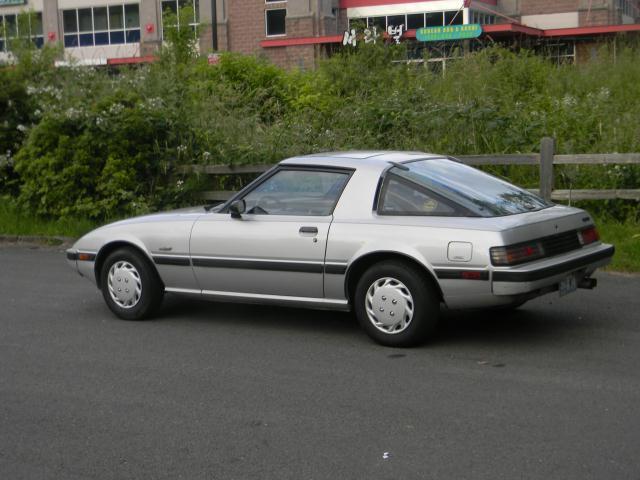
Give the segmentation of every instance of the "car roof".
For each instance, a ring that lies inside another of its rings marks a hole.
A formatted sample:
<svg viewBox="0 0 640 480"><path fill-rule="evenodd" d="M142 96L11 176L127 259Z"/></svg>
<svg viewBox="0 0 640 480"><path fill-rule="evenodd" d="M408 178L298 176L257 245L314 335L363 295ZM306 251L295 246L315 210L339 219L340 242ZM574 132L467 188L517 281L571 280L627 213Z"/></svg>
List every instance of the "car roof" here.
<svg viewBox="0 0 640 480"><path fill-rule="evenodd" d="M289 158L280 162L283 165L326 166L335 167L358 168L370 168L380 170L386 168L390 162L401 163L422 159L437 158L446 158L446 156L421 152L391 151L346 151L344 152L327 152Z"/></svg>

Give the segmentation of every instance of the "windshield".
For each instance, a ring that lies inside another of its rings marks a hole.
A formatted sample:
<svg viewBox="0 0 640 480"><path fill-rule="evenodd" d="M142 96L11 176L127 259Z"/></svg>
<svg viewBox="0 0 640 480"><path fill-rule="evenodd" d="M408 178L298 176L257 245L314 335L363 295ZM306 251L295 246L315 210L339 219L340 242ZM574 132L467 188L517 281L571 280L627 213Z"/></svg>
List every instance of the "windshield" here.
<svg viewBox="0 0 640 480"><path fill-rule="evenodd" d="M538 210L552 206L541 198L523 189L476 169L457 162L446 159L427 159L402 164L409 169L391 168L394 174L416 183L448 199L465 208L475 215L487 217L510 215Z"/></svg>

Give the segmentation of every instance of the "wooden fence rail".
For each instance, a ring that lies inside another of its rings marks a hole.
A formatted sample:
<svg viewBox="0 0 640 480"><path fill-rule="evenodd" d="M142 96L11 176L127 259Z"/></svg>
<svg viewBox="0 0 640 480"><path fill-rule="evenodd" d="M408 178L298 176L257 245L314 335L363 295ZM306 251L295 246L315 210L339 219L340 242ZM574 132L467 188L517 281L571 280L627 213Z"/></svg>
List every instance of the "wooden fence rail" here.
<svg viewBox="0 0 640 480"><path fill-rule="evenodd" d="M640 189L584 189L558 190L554 189L554 165L599 165L622 164L640 164L640 153L614 154L595 154L555 155L555 139L546 137L541 140L540 153L524 154L471 155L455 157L464 163L473 166L490 165L539 165L539 190L535 190L546 200L590 200L623 199L640 201ZM181 167L180 173L193 173L213 175L261 174L274 165L256 165L229 166L223 165L188 165ZM228 200L236 191L219 190L202 192L201 198L208 200Z"/></svg>

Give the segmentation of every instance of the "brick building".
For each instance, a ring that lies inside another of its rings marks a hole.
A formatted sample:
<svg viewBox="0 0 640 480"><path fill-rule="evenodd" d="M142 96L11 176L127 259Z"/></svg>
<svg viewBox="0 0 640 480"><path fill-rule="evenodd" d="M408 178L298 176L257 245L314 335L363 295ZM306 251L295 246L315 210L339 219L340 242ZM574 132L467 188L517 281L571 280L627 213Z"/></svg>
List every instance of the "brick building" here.
<svg viewBox="0 0 640 480"><path fill-rule="evenodd" d="M216 50L265 55L277 64L290 67L312 68L320 57L345 46L345 40L361 41L367 32L382 41L391 27L392 36L411 43L414 58L424 58L424 49L439 49L440 54L430 55L430 62L446 61L448 42L430 43L419 36L422 29L477 25L477 36L470 48L496 41L512 44L516 42L539 50L559 61L575 61L591 52L595 43L621 32L640 32L640 0L634 0L295 0L0 0L0 59L8 54L12 38L19 34L19 28L27 28L38 46L48 42L61 42L65 48L65 55L85 64L99 65L149 61L162 42L163 13L188 4L193 11L190 26L200 25L199 47L202 53ZM28 27L18 25L17 14L27 8L35 13ZM348 38L353 29L356 35Z"/></svg>

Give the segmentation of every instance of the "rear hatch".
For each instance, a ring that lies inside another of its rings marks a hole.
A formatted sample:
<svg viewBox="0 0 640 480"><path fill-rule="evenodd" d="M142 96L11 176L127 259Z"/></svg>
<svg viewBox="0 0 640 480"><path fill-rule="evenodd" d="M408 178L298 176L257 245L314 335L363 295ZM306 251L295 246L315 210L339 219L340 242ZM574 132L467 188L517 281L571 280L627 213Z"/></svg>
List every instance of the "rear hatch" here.
<svg viewBox="0 0 640 480"><path fill-rule="evenodd" d="M548 239L550 246L566 243L571 244L575 241L575 248L580 248L577 232L593 224L591 216L585 211L575 208L557 205L552 207L537 211L495 218L492 219L501 232L505 245L515 244L537 239Z"/></svg>

